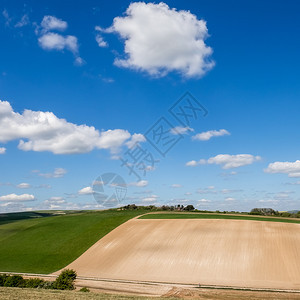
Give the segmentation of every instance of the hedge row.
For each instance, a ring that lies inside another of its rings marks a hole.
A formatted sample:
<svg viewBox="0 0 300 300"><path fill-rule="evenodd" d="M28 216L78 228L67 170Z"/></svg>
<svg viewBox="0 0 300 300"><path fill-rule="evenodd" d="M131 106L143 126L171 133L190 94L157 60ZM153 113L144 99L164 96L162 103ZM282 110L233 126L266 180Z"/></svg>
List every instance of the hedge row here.
<svg viewBox="0 0 300 300"><path fill-rule="evenodd" d="M46 281L42 279L35 278L25 279L19 275L12 275L0 274L0 286L5 287L33 288L53 289L64 290L72 290L75 288L74 283L77 275L75 271L67 269L61 272L61 274L57 277L55 281Z"/></svg>

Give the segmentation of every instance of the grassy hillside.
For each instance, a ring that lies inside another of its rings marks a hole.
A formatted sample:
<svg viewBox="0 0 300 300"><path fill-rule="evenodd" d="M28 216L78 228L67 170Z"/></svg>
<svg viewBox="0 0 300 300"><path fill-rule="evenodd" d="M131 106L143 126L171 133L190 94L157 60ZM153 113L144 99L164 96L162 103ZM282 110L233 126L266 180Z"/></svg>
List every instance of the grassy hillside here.
<svg viewBox="0 0 300 300"><path fill-rule="evenodd" d="M99 239L124 222L138 215L143 213L143 211L124 211L111 210L107 211L87 212L74 213L54 216L53 215L37 213L12 215L8 214L0 219L0 271L6 272L10 271L14 272L51 273L64 267L79 256Z"/></svg>
<svg viewBox="0 0 300 300"><path fill-rule="evenodd" d="M217 214L203 213L205 214L199 213L156 213L152 214L147 214L140 217L140 219L222 219L241 220L245 220L266 221L277 222L296 223L300 223L300 218L299 220L295 219L270 217L257 216L241 215L235 215Z"/></svg>

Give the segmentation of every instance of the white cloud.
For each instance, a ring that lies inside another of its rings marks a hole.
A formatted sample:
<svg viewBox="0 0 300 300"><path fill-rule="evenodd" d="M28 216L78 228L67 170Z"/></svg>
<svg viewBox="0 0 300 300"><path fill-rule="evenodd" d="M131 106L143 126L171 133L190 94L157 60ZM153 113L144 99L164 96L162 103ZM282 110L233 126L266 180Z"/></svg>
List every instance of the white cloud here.
<svg viewBox="0 0 300 300"><path fill-rule="evenodd" d="M5 8L2 12L2 14L5 20L5 26L9 26L12 20L12 19L9 15L7 10Z"/></svg>
<svg viewBox="0 0 300 300"><path fill-rule="evenodd" d="M46 204L55 205L66 203L65 199L62 197L51 197L43 202Z"/></svg>
<svg viewBox="0 0 300 300"><path fill-rule="evenodd" d="M32 188L30 187L32 186L28 183L21 183L17 185L17 188L24 189Z"/></svg>
<svg viewBox="0 0 300 300"><path fill-rule="evenodd" d="M272 199L271 199L262 199L257 202L262 203L271 203L276 204L280 201Z"/></svg>
<svg viewBox="0 0 300 300"><path fill-rule="evenodd" d="M68 171L62 168L55 168L54 172L52 173L39 173L38 175L42 177L49 178L60 178L64 176L67 172Z"/></svg>
<svg viewBox="0 0 300 300"><path fill-rule="evenodd" d="M152 196L142 198L142 202L149 202L147 203L152 202L156 202L159 197L156 195L150 195Z"/></svg>
<svg viewBox="0 0 300 300"><path fill-rule="evenodd" d="M91 188L93 187L85 187L78 191L78 194L83 195L89 195L94 193L93 189Z"/></svg>
<svg viewBox="0 0 300 300"><path fill-rule="evenodd" d="M214 66L214 62L210 60L212 49L205 44L205 40L208 36L208 32L205 20L198 20L196 16L187 11L172 9L165 3L154 4L154 3L135 2L130 4L124 17L116 17L111 27L104 31L118 33L125 41L125 59L115 59L115 65L122 67L143 71L155 76L163 76L172 71L176 71L180 73L185 77L198 77L203 75Z"/></svg>
<svg viewBox="0 0 300 300"><path fill-rule="evenodd" d="M63 36L59 34L51 32L50 32L41 36L38 40L41 47L46 50L61 50L59 51L66 49L70 50L75 55L78 51L78 41L76 37L71 35L65 36Z"/></svg>
<svg viewBox="0 0 300 300"><path fill-rule="evenodd" d="M20 21L15 24L16 29L17 28L20 28L25 26L29 24L29 18L27 14L26 14L24 15L23 15Z"/></svg>
<svg viewBox="0 0 300 300"><path fill-rule="evenodd" d="M41 23L41 26L45 32L53 30L57 30L62 31L66 30L68 26L67 22L63 21L64 20L59 19L54 16L47 15L46 17L45 15Z"/></svg>
<svg viewBox="0 0 300 300"><path fill-rule="evenodd" d="M173 128L172 128L170 132L174 135L184 134L188 134L190 132L194 131L194 129L189 127L186 127L178 126Z"/></svg>
<svg viewBox="0 0 300 300"><path fill-rule="evenodd" d="M291 194L292 194L294 193L289 191L285 191L283 192L279 192L274 195L274 199L277 200L287 200L291 199Z"/></svg>
<svg viewBox="0 0 300 300"><path fill-rule="evenodd" d="M224 200L227 201L235 201L235 198L231 197L228 197Z"/></svg>
<svg viewBox="0 0 300 300"><path fill-rule="evenodd" d="M142 187L146 187L148 185L148 181L146 180L141 180L137 182L133 182L128 184L129 186Z"/></svg>
<svg viewBox="0 0 300 300"><path fill-rule="evenodd" d="M220 154L216 156L208 159L209 160L202 159L197 162L197 161L193 160L186 163L186 166L196 166L200 164L214 164L223 165L222 168L225 169L235 168L247 165L249 165L257 161L261 160L261 156L255 156L248 154L228 155L230 154Z"/></svg>
<svg viewBox="0 0 300 300"><path fill-rule="evenodd" d="M197 166L198 162L197 164L197 161L193 160L188 162L187 161L186 166L193 166L191 167L196 166Z"/></svg>
<svg viewBox="0 0 300 300"><path fill-rule="evenodd" d="M95 39L99 47L108 47L108 43L106 41L105 42L103 38L100 34L96 34Z"/></svg>
<svg viewBox="0 0 300 300"><path fill-rule="evenodd" d="M98 46L103 48L108 47L108 43L104 40L102 34L103 32L106 33L111 31L107 29L105 29L99 26L95 26L95 31L97 32L95 37L96 43L97 41Z"/></svg>
<svg viewBox="0 0 300 300"><path fill-rule="evenodd" d="M216 194L218 193L214 188L208 187L203 189L201 188L196 190L198 191L195 191L199 194Z"/></svg>
<svg viewBox="0 0 300 300"><path fill-rule="evenodd" d="M129 140L126 144L128 148L132 148L141 142L145 142L146 140L144 136L145 135L139 134L133 134L130 141Z"/></svg>
<svg viewBox="0 0 300 300"><path fill-rule="evenodd" d="M204 198L202 199L201 199L197 201L198 203L199 204L208 203L212 201Z"/></svg>
<svg viewBox="0 0 300 300"><path fill-rule="evenodd" d="M288 177L296 178L300 177L300 160L296 160L295 162L278 162L270 163L266 169L264 171L267 173L277 173L288 174Z"/></svg>
<svg viewBox="0 0 300 300"><path fill-rule="evenodd" d="M5 195L0 197L0 201L13 201L18 202L27 201L31 201L35 200L35 199L34 195L28 194L23 194L19 195L13 194L8 194L10 195Z"/></svg>
<svg viewBox="0 0 300 300"><path fill-rule="evenodd" d="M200 133L199 133L192 137L193 140L197 140L204 141L210 140L213 137L217 137L226 135L230 135L230 134L227 130L223 129L219 130L213 130Z"/></svg>
<svg viewBox="0 0 300 300"><path fill-rule="evenodd" d="M75 58L74 63L76 66L81 66L85 64L86 63L85 60L78 56L78 57Z"/></svg>
<svg viewBox="0 0 300 300"><path fill-rule="evenodd" d="M174 188L180 188L183 186L180 184L173 184L169 187Z"/></svg>
<svg viewBox="0 0 300 300"><path fill-rule="evenodd" d="M298 182L286 183L288 185L300 185L300 181L296 181Z"/></svg>
<svg viewBox="0 0 300 300"><path fill-rule="evenodd" d="M0 147L0 155L3 154L7 153L6 152L6 148L4 147Z"/></svg>
<svg viewBox="0 0 300 300"><path fill-rule="evenodd" d="M45 151L49 151L55 154L65 154L86 153L96 149L107 149L116 154L122 146L130 139L140 141L142 135L138 134L131 135L127 130L119 129L109 130L100 132L91 126L83 125L77 125L66 121L57 117L51 112L46 112L26 110L21 114L14 112L9 102L0 100L0 142L6 142L14 140L20 140L18 148L24 151L35 151L40 152Z"/></svg>
<svg viewBox="0 0 300 300"><path fill-rule="evenodd" d="M116 153L118 152L120 147L131 137L130 133L126 130L118 129L114 129L116 130L112 130L102 131L97 141L96 147L100 149L109 149L112 153Z"/></svg>
<svg viewBox="0 0 300 300"><path fill-rule="evenodd" d="M81 67L85 62L79 55L79 46L77 37L73 35L63 35L52 31L54 30L61 31L65 31L68 26L67 22L57 18L55 16L51 16L47 15L49 16L44 16L44 17L39 28L37 25L36 34L39 35L38 42L41 48L45 50L53 50L62 51L66 49L73 53L75 59L74 64Z"/></svg>

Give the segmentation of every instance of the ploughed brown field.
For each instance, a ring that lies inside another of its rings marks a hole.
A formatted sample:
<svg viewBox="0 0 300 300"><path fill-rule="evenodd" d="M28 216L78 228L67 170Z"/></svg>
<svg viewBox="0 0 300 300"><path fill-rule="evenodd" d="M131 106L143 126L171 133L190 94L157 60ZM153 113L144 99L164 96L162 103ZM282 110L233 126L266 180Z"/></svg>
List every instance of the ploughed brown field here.
<svg viewBox="0 0 300 300"><path fill-rule="evenodd" d="M101 239L67 267L75 269L79 276L126 280L149 281L173 283L231 286L257 288L292 289L300 289L300 224L239 220L178 219L174 220L150 219L132 219L117 228Z"/></svg>

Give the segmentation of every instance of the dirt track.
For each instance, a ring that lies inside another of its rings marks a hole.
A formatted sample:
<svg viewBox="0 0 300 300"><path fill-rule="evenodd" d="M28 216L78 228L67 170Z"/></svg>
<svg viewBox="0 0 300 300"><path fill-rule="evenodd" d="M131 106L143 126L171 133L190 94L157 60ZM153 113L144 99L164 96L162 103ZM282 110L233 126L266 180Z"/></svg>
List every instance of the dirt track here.
<svg viewBox="0 0 300 300"><path fill-rule="evenodd" d="M230 286L258 288L291 289L300 289L300 224L294 224L256 221L226 220L203 220L199 219L161 220L133 219L120 226L96 243L81 256L67 267L75 269L79 276L116 279L162 282Z"/></svg>

